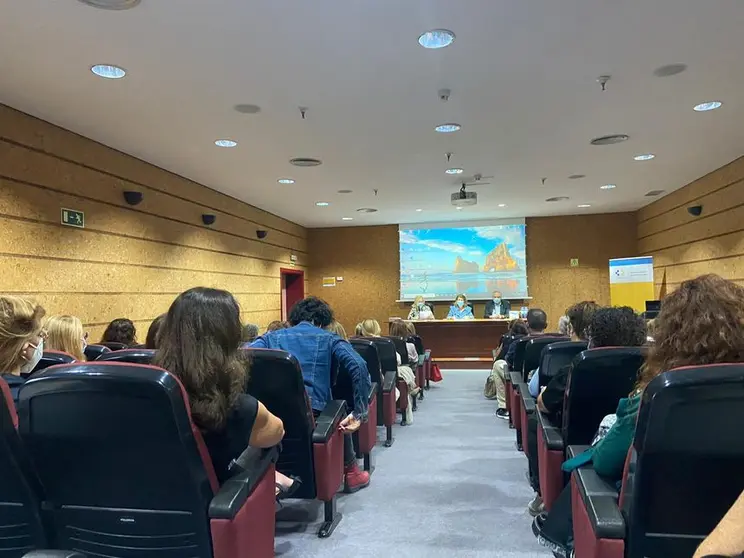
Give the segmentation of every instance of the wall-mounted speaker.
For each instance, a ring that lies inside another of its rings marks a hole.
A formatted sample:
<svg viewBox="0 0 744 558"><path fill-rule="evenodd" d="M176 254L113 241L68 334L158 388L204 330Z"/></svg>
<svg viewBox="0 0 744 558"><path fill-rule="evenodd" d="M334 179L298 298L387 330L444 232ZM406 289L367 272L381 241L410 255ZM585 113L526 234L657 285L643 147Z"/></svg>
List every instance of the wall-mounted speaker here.
<svg viewBox="0 0 744 558"><path fill-rule="evenodd" d="M263 239L267 237L268 233L268 231L264 230L256 230L256 235L258 239Z"/></svg>
<svg viewBox="0 0 744 558"><path fill-rule="evenodd" d="M703 210L703 206L701 205L694 205L696 206L691 206L687 208L688 213L692 216L697 217L701 215Z"/></svg>
<svg viewBox="0 0 744 558"><path fill-rule="evenodd" d="M139 204L143 201L144 196L142 192L134 191L124 191L123 194L125 201L128 205L135 206Z"/></svg>
<svg viewBox="0 0 744 558"><path fill-rule="evenodd" d="M202 214L202 220L204 224L205 225L209 226L214 224L216 220L216 216L213 214Z"/></svg>

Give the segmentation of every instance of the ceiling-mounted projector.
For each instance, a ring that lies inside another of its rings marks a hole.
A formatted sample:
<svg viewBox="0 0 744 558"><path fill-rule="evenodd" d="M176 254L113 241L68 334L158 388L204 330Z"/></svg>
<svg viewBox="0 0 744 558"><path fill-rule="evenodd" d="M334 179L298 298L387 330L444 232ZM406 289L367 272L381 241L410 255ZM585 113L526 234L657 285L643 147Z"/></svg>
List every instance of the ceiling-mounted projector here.
<svg viewBox="0 0 744 558"><path fill-rule="evenodd" d="M466 191L464 183L459 192L451 193L451 204L455 206L471 206L477 204L477 192L470 192Z"/></svg>

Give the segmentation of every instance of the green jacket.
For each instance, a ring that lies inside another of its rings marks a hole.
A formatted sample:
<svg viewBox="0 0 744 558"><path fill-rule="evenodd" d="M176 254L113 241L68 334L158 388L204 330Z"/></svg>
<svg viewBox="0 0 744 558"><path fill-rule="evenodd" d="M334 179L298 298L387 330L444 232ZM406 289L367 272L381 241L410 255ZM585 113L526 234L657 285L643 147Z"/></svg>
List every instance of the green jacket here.
<svg viewBox="0 0 744 558"><path fill-rule="evenodd" d="M588 463L592 463L594 469L600 476L614 480L620 480L622 477L625 460L633 440L641 398L640 394L620 399L616 412L617 420L607 433L603 439L583 453L563 463L562 471L569 472Z"/></svg>

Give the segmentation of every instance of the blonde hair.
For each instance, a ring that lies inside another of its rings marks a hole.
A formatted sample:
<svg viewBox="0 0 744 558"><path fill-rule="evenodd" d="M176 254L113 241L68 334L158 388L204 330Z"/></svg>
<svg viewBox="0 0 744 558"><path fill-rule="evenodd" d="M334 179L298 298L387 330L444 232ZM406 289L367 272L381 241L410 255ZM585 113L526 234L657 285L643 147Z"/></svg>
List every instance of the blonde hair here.
<svg viewBox="0 0 744 558"><path fill-rule="evenodd" d="M46 320L45 327L48 336L44 346L52 350L63 351L75 357L76 360L85 361L82 345L84 334L82 323L76 316L64 315L59 316L51 316Z"/></svg>
<svg viewBox="0 0 744 558"><path fill-rule="evenodd" d="M377 337L381 335L381 328L377 320L371 319L365 319L356 326L356 335L364 337Z"/></svg>
<svg viewBox="0 0 744 558"><path fill-rule="evenodd" d="M406 323L402 320L397 320L390 322L389 331L391 336L400 337L407 339L409 334L409 330Z"/></svg>
<svg viewBox="0 0 744 558"><path fill-rule="evenodd" d="M42 333L42 319L46 311L40 306L26 299L14 296L0 296L0 373L14 373L24 362L24 346Z"/></svg>
<svg viewBox="0 0 744 558"><path fill-rule="evenodd" d="M418 303L424 303L425 301L424 297L421 295L419 295L414 298L413 305L414 306L418 305Z"/></svg>
<svg viewBox="0 0 744 558"><path fill-rule="evenodd" d="M326 330L337 335L343 339L348 341L348 337L345 329L340 322L334 320L327 326Z"/></svg>

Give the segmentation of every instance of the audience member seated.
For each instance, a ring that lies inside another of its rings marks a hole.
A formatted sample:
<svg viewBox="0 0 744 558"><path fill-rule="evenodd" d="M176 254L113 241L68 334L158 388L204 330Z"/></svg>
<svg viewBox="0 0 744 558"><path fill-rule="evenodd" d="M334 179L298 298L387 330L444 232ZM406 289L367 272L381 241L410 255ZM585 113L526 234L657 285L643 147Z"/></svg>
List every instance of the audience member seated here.
<svg viewBox="0 0 744 558"><path fill-rule="evenodd" d="M467 297L463 294L458 294L453 304L450 309L446 319L459 320L468 320L475 319L471 307L467 305Z"/></svg>
<svg viewBox="0 0 744 558"><path fill-rule="evenodd" d="M655 321L655 345L651 346L646 362L640 372L636 391L619 402L614 421L608 416L601 422L611 424L608 429L600 428L591 448L564 463L562 469L567 472L589 463L600 476L611 482L621 481L625 460L633 439L642 392L652 379L663 372L686 366L744 362L744 288L715 275L705 275L682 283L679 288L666 296L660 312ZM571 489L569 484L554 503L550 513L535 518L532 529L541 543L560 555L568 555L572 549ZM600 324L607 320L598 310L589 330L590 344L595 343L595 337L601 337ZM644 327L633 326L644 333L640 336L645 343L645 323L638 317ZM609 331L616 329L615 324L605 324ZM627 315L627 309L616 309Z"/></svg>
<svg viewBox="0 0 744 558"><path fill-rule="evenodd" d="M740 557L744 556L744 493L743 491L736 501L709 536L702 542L695 553L693 558L709 558Z"/></svg>
<svg viewBox="0 0 744 558"><path fill-rule="evenodd" d="M266 332L276 331L281 329L285 329L290 327L289 323L285 321L276 320L271 322L267 325Z"/></svg>
<svg viewBox="0 0 744 558"><path fill-rule="evenodd" d="M419 295L415 297L414 302L408 316L407 320L431 320L435 319L432 308L427 304L425 302L424 297Z"/></svg>
<svg viewBox="0 0 744 558"><path fill-rule="evenodd" d="M547 315L542 309L529 309L527 316L527 326L520 320L515 320L511 322L510 332L512 336L509 340L505 359L498 359L493 364L489 379L493 386L490 391L495 392L498 406L496 416L501 419L508 420L509 416L506 405L505 377L507 372L513 365L516 345L514 336L522 337L526 335L533 336L542 335L547 326ZM498 355L502 352L503 346L500 345Z"/></svg>
<svg viewBox="0 0 744 558"><path fill-rule="evenodd" d="M256 339L250 346L254 348L280 349L289 352L299 361L314 415L319 415L331 399L332 365L334 361L351 377L354 394L355 409L340 423L344 434L344 462L345 492L354 492L369 485L370 478L369 473L359 469L351 434L360 428L361 422L367 420L369 394L371 389L370 376L364 361L347 341L326 330L334 320L333 312L326 302L316 297L308 297L292 306L289 318L290 328L269 332Z"/></svg>
<svg viewBox="0 0 744 558"><path fill-rule="evenodd" d="M329 326L324 329L339 336L342 340L348 341L348 336L345 329L341 323L334 319Z"/></svg>
<svg viewBox="0 0 744 558"><path fill-rule="evenodd" d="M258 337L259 333L259 329L257 325L253 324L246 324L242 330L242 343L250 343L254 341Z"/></svg>
<svg viewBox="0 0 744 558"><path fill-rule="evenodd" d="M239 305L230 293L216 289L197 287L180 294L172 304L163 322L158 336L159 349L153 361L154 365L164 368L180 380L188 394L193 421L201 431L220 484L229 479L231 463L239 457L248 446L267 448L279 444L284 434L282 421L268 411L263 404L244 392L246 380L246 364L241 357L242 330ZM276 484L277 498L288 497L299 487L300 481L277 473Z"/></svg>
<svg viewBox="0 0 744 558"><path fill-rule="evenodd" d="M78 361L85 361L86 359L84 352L87 345L87 333L84 332L81 321L75 316L64 315L62 316L51 316L45 322L44 328L47 334L45 345L45 349L65 352L71 355Z"/></svg>
<svg viewBox="0 0 744 558"><path fill-rule="evenodd" d="M45 314L44 308L20 297L6 295L0 297L0 374L9 386L14 402L18 403L18 393L25 380L21 377L22 373L26 374L31 372L42 358L46 333L43 330L42 320Z"/></svg>
<svg viewBox="0 0 744 558"><path fill-rule="evenodd" d="M391 336L400 337L406 340L411 334L410 330L405 322L401 320L397 320L390 323L389 329L389 333ZM419 356L416 348L413 343L406 341L406 345L408 360L408 365L415 365L418 361Z"/></svg>
<svg viewBox="0 0 744 558"><path fill-rule="evenodd" d="M496 289L492 294L492 300L488 301L485 306L484 319L495 318L493 319L508 318L511 310L511 306L510 302L502 298L502 293Z"/></svg>
<svg viewBox="0 0 744 558"><path fill-rule="evenodd" d="M503 380L499 380L498 369L494 366L486 381L484 389L484 396L490 400L497 400L498 405L496 414L500 418L508 419L509 415L506 409L506 397ZM494 352L496 357L494 363L499 360L503 360L511 344L518 339L528 335L528 329L526 323L520 319L515 319L510 322L508 332L502 336L500 345ZM498 357L502 354L502 358Z"/></svg>
<svg viewBox="0 0 744 558"><path fill-rule="evenodd" d="M570 325L570 318L566 315L564 315L559 318L557 331L559 335L564 336L569 336L571 335L569 327Z"/></svg>
<svg viewBox="0 0 744 558"><path fill-rule="evenodd" d="M159 348L159 334L166 316L166 314L161 314L153 320L147 332L145 348L154 350Z"/></svg>
<svg viewBox="0 0 744 558"><path fill-rule="evenodd" d="M401 320L397 320L390 323L389 330L390 335L396 337L400 337L406 340L406 350L408 359L407 363L398 363L398 376L405 381L408 387L408 405L405 411L407 424L412 424L413 420L413 416L412 412L415 407L414 402L421 389L416 380L416 374L414 368L418 366L419 356L415 345L407 340L410 332L405 322Z"/></svg>
<svg viewBox="0 0 744 558"><path fill-rule="evenodd" d="M101 344L105 345L110 344L122 344L126 347L130 347L137 344L136 333L136 328L133 322L126 318L119 318L110 322L103 334Z"/></svg>

